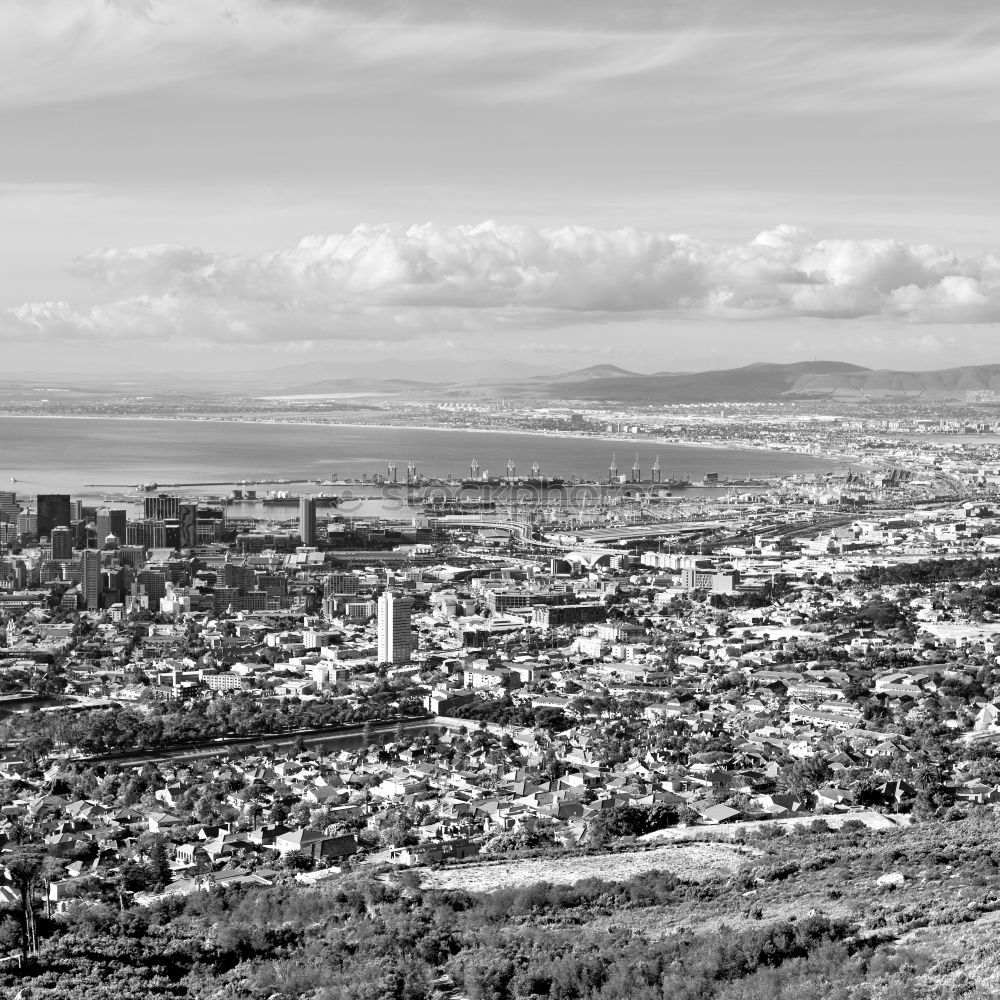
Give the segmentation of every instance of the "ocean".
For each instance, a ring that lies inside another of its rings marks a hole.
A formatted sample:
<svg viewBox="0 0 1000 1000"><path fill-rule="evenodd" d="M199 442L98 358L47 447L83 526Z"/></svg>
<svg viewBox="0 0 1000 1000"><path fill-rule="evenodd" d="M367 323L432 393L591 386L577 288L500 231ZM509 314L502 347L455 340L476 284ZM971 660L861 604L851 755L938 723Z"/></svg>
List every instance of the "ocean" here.
<svg viewBox="0 0 1000 1000"><path fill-rule="evenodd" d="M126 494L140 484L154 482L180 493L222 495L243 481L280 480L320 482L386 473L388 461L396 462L400 481L405 479L407 462L414 461L418 474L430 477L467 476L473 458L493 475L504 475L508 459L514 462L518 475L529 475L532 462L538 462L542 476L587 479L605 478L613 452L620 472L628 474L637 453L645 479L655 457L659 456L663 478L700 480L708 473L739 478L834 470L835 462L818 456L744 449L672 445L640 440L615 440L521 433L381 427L247 423L219 421L70 417L0 417L0 488L17 491L19 499L50 492L67 492L86 501ZM321 486L288 486L296 492L319 492ZM258 494L277 487L257 486Z"/></svg>

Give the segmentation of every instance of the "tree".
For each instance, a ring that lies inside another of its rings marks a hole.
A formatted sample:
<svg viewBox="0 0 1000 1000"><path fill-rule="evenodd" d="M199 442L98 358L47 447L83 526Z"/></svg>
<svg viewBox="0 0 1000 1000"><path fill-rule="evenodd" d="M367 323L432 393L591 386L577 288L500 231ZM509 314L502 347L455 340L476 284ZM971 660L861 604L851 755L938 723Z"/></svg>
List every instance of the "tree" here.
<svg viewBox="0 0 1000 1000"><path fill-rule="evenodd" d="M27 958L29 954L37 954L37 940L35 914L33 902L35 889L39 882L45 858L44 851L40 845L28 842L24 842L16 845L6 861L6 866L20 896L22 928L21 941L22 957Z"/></svg>
<svg viewBox="0 0 1000 1000"><path fill-rule="evenodd" d="M282 860L282 864L285 869L291 871L303 871L309 868L311 863L311 859L304 855L298 850L292 850L285 854Z"/></svg>
<svg viewBox="0 0 1000 1000"><path fill-rule="evenodd" d="M795 761L782 769L779 779L779 783L789 793L802 800L811 801L815 790L821 787L829 780L831 772L829 764L818 756Z"/></svg>
<svg viewBox="0 0 1000 1000"><path fill-rule="evenodd" d="M163 837L157 836L150 845L148 852L150 876L155 887L159 889L170 883L172 873L170 868Z"/></svg>
<svg viewBox="0 0 1000 1000"><path fill-rule="evenodd" d="M151 867L140 863L134 860L129 860L122 865L115 883L121 909L125 910L125 893L131 894L151 888Z"/></svg>

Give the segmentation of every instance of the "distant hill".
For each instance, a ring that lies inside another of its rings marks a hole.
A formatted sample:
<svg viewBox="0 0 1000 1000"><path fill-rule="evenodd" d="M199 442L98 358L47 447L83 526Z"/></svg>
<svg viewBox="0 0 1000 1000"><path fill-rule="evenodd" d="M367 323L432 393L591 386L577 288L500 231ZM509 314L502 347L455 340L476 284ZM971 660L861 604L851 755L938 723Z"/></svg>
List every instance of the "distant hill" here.
<svg viewBox="0 0 1000 1000"><path fill-rule="evenodd" d="M901 395L934 398L959 398L969 391L989 391L1000 392L1000 365L980 365L953 368L935 371L913 372L886 370L862 370L854 373L844 372L828 373L812 372L803 374L790 390L791 394L806 396L846 397L857 396L874 398Z"/></svg>
<svg viewBox="0 0 1000 1000"><path fill-rule="evenodd" d="M359 395L379 396L386 395L422 395L435 388L432 384L417 380L397 379L351 378L330 378L302 384L272 387L261 396L272 397Z"/></svg>
<svg viewBox="0 0 1000 1000"><path fill-rule="evenodd" d="M469 398L497 395L519 398L635 404L681 403L770 402L786 399L831 399L913 397L933 399L963 398L968 390L1000 391L1000 365L968 366L946 370L915 372L870 369L843 362L819 360L784 364L760 362L737 368L694 372L662 372L643 374L604 364L565 373L516 377L502 372L490 379L446 380L351 378L322 379L297 385L293 391L304 394L364 393L374 395ZM283 387L269 394L288 394L292 389Z"/></svg>
<svg viewBox="0 0 1000 1000"><path fill-rule="evenodd" d="M739 368L703 372L640 374L617 371L610 375L594 375L592 369L585 369L586 377L579 377L582 373L569 373L556 379L545 380L541 378L531 380L531 388L555 398L643 403L648 402L683 402L763 401L776 399L791 391L801 379L823 376L846 376L867 371L859 366L838 362L819 361L788 364L758 363Z"/></svg>
<svg viewBox="0 0 1000 1000"><path fill-rule="evenodd" d="M611 364L600 364L568 372L539 374L536 367L516 361L494 365L484 377L482 362L442 363L431 371L416 363L402 378L399 365L385 374L378 365L337 365L336 371L323 364L280 367L268 373L236 373L220 390L216 374L210 379L176 374L171 383L171 392L251 392L258 396L329 395L387 396L430 399L483 399L498 396L536 400L620 403L624 404L762 402L786 400L923 398L930 399L964 399L968 391L1000 392L1000 364L964 366L930 371L871 369L843 362L818 360L785 364L761 362L735 368L695 372L636 373ZM159 380L140 376L112 378L94 376L92 380L75 378L63 388L78 394L113 394L152 390ZM37 385L58 386L61 380L47 377L36 383L24 377L0 381L0 392L37 396Z"/></svg>
<svg viewBox="0 0 1000 1000"><path fill-rule="evenodd" d="M538 375L530 381L554 384L559 383L572 383L604 379L645 377L634 372L609 364L602 364L560 374L555 376L547 375Z"/></svg>
<svg viewBox="0 0 1000 1000"><path fill-rule="evenodd" d="M906 396L933 399L963 399L968 391L1000 391L1000 365L979 365L932 371L911 371L877 370L842 362L818 360L785 364L757 363L737 368L695 372L661 372L645 375L604 366L567 373L554 378L537 377L517 383L506 381L496 387L506 395L538 396L553 399L631 403L706 403L778 401L784 399L813 399L888 398Z"/></svg>

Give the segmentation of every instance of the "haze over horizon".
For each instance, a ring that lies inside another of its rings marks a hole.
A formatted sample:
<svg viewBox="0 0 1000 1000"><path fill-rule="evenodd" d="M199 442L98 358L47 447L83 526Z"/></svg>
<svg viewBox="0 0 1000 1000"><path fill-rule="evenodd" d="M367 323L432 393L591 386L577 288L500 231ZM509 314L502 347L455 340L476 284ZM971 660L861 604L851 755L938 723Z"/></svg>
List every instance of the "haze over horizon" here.
<svg viewBox="0 0 1000 1000"><path fill-rule="evenodd" d="M554 373L609 362L637 372L688 371L823 358L879 368L922 370L1000 361L994 345L1000 313L999 195L994 180L1000 74L1000 11L976 1L908 3L905 14L852 0L827 11L776 0L754 3L692 3L503 2L488 9L445 2L320 4L301 0L39 0L0 6L0 228L0 335L8 371L87 374L216 367L250 371L313 363L327 377L341 364L431 369L439 357L485 366L512 360Z"/></svg>

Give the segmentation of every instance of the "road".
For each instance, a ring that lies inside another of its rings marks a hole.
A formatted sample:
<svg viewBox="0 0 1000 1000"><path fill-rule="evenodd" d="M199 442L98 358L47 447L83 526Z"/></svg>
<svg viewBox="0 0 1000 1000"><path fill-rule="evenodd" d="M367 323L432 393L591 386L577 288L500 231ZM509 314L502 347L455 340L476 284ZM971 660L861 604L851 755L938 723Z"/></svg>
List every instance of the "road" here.
<svg viewBox="0 0 1000 1000"><path fill-rule="evenodd" d="M293 746L300 738L308 746L338 744L360 746L364 726L359 724L333 726L287 733L234 737L132 751L123 751L94 755L84 758L87 763L112 763L124 765L199 759L244 750L251 752L255 749L266 746L280 749ZM434 727L435 716L428 715L371 723L371 741L378 743L386 742L385 737L394 733L401 720L406 732L416 732Z"/></svg>

